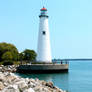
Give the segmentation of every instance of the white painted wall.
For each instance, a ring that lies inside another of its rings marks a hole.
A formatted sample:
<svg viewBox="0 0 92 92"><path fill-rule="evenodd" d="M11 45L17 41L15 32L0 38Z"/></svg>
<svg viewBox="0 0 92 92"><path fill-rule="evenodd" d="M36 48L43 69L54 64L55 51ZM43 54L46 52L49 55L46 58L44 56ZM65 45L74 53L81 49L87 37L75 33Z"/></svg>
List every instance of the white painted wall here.
<svg viewBox="0 0 92 92"><path fill-rule="evenodd" d="M40 62L52 62L51 59L51 54L50 43L49 32L48 21L48 17L40 17L39 31L38 39L38 43L37 54L37 61ZM45 33L47 34L43 35L43 31L47 32Z"/></svg>

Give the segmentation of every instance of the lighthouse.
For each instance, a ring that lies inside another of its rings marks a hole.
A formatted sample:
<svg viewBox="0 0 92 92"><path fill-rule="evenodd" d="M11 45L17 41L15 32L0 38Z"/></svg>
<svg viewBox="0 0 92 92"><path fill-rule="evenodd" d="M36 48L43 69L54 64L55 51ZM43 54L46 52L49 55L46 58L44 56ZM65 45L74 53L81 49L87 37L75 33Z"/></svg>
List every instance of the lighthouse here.
<svg viewBox="0 0 92 92"><path fill-rule="evenodd" d="M41 62L50 63L52 62L51 57L51 53L50 42L49 31L48 20L49 16L47 14L47 9L43 7L40 11L41 11L41 14L39 16L40 20L39 27L38 42L37 51L37 62Z"/></svg>

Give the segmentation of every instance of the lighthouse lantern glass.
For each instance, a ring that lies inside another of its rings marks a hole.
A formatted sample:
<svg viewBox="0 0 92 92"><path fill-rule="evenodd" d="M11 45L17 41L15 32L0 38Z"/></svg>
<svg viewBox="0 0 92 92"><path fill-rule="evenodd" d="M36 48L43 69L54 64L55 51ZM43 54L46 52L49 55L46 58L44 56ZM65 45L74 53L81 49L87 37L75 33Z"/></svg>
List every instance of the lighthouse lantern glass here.
<svg viewBox="0 0 92 92"><path fill-rule="evenodd" d="M41 15L46 15L48 13L45 11L41 11Z"/></svg>

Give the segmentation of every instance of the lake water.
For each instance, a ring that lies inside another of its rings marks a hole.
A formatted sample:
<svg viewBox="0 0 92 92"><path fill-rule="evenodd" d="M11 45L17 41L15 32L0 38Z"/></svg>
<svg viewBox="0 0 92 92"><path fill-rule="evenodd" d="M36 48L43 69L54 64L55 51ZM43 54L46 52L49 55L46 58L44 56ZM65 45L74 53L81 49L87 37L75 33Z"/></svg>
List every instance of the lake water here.
<svg viewBox="0 0 92 92"><path fill-rule="evenodd" d="M74 61L70 62L69 73L69 92L92 92L92 61L79 61L73 62Z"/></svg>
<svg viewBox="0 0 92 92"><path fill-rule="evenodd" d="M17 74L25 78L39 78L40 80L51 81L55 84L54 85L64 90L68 90L68 92L92 92L92 62L90 61L70 61L69 64L69 72L67 73L63 73L47 74Z"/></svg>

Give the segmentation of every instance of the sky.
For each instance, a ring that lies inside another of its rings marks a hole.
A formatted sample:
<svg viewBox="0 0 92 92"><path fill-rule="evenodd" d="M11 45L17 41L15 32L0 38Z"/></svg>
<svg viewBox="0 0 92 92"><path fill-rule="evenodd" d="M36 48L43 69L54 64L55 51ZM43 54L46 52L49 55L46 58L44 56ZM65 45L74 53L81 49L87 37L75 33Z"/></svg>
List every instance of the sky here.
<svg viewBox="0 0 92 92"><path fill-rule="evenodd" d="M18 49L19 51L20 52L26 49L32 49L36 51L37 53L37 45L39 26L39 19L40 9L44 6L48 9L49 21L50 36L51 48L52 58L59 58L63 59L70 58L92 58L92 0L0 0L0 42L5 42L14 44Z"/></svg>

